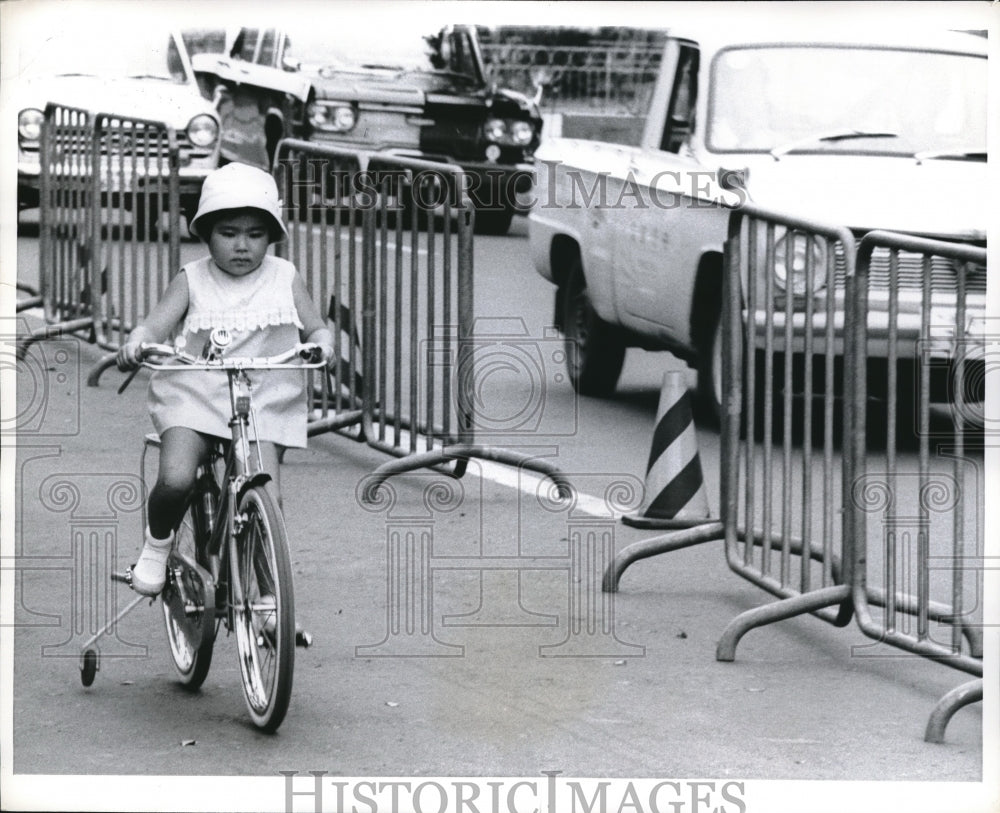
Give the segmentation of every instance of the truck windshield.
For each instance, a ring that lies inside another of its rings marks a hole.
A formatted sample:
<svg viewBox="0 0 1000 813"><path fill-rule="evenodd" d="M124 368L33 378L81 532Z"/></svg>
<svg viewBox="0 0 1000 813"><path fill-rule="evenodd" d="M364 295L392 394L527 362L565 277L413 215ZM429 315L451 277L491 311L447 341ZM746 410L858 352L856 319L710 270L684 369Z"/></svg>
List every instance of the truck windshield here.
<svg viewBox="0 0 1000 813"><path fill-rule="evenodd" d="M915 50L851 47L767 47L738 47L722 51L714 61L706 138L707 149L717 152L772 152L779 156L795 152L908 155L921 154L972 154L986 151L987 60L973 55Z"/></svg>

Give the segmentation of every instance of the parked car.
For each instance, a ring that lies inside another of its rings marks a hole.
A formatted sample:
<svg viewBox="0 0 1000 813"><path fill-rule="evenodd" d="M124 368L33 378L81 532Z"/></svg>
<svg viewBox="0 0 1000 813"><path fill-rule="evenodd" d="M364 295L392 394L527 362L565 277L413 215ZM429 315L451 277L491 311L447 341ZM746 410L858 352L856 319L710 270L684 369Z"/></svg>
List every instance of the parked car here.
<svg viewBox="0 0 1000 813"><path fill-rule="evenodd" d="M991 214L986 173L986 40L968 33L830 31L818 25L796 32L769 24L761 27L710 25L669 32L641 143L638 147L572 139L550 139L538 152L537 204L529 216L530 245L536 270L555 284L555 320L576 352L568 353L570 378L579 393L601 396L614 392L627 346L670 350L699 371L699 389L712 409L720 408L719 342L722 260L730 207L747 198L769 209L848 228L859 237L876 228L984 247ZM919 327L921 262L904 254L900 260L900 352L915 343ZM869 353L885 353L885 346L888 261L880 252L873 259ZM948 261L934 262L933 286L943 324L954 314L956 272ZM791 258L776 271L775 292L802 294L807 265ZM967 279L969 317L985 312L986 268L978 268ZM605 190L604 200L593 200L599 186ZM741 177L742 188L724 181Z"/></svg>
<svg viewBox="0 0 1000 813"><path fill-rule="evenodd" d="M534 101L519 93L495 88L486 74L474 26L420 26L381 18L375 26L370 16L339 15L335 18L310 18L275 27L245 27L228 33L223 54L197 53L193 61L204 93L215 101L222 120L222 157L270 169L280 139L292 137L321 144L376 151L460 165L470 175L478 233L506 234L517 206L517 195L531 189L533 155L540 141L541 118ZM202 44L213 40L206 33L186 32L188 40Z"/></svg>
<svg viewBox="0 0 1000 813"><path fill-rule="evenodd" d="M188 55L178 33L153 25L125 25L124 30L88 28L85 37L70 25L58 30L55 24L35 41L19 43L19 68L13 90L18 110L18 211L39 205L40 137L46 103L53 102L98 113L149 120L166 124L176 131L180 156L179 176L182 213L190 218L196 210L203 180L219 163L219 120L214 107L199 94Z"/></svg>

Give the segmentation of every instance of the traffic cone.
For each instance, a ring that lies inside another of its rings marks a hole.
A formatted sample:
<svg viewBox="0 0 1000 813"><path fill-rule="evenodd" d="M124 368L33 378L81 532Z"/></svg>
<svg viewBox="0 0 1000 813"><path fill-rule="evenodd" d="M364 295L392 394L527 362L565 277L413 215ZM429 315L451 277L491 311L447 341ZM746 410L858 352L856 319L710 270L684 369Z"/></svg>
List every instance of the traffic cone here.
<svg viewBox="0 0 1000 813"><path fill-rule="evenodd" d="M621 517L624 523L636 528L687 528L711 520L697 444L697 438L690 403L682 372L666 372L664 377L645 479L645 497L638 513Z"/></svg>

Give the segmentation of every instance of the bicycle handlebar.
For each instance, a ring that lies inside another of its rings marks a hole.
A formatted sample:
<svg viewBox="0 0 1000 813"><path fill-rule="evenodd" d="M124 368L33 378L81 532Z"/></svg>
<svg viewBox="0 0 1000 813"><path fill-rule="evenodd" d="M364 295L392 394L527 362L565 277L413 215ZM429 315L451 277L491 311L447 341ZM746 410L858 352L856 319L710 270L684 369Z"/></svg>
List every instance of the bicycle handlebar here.
<svg viewBox="0 0 1000 813"><path fill-rule="evenodd" d="M309 361L321 347L314 343L300 343L279 355L265 357L232 357L202 358L170 345L154 343L142 343L140 347L141 365L154 370L239 370L262 369L317 369L326 365L323 360ZM151 360L155 356L166 356L181 363L162 363ZM303 361L291 363L296 357Z"/></svg>
<svg viewBox="0 0 1000 813"><path fill-rule="evenodd" d="M122 395L142 367L154 370L204 370L231 371L257 369L296 369L301 370L322 368L325 364L324 360L308 361L309 356L314 356L320 345L313 343L301 343L279 355L268 357L230 357L202 358L170 345L154 343L141 343L140 348L140 363L121 384L117 392ZM178 360L180 363L158 363L151 360L152 356L163 356ZM297 356L305 362L290 363Z"/></svg>

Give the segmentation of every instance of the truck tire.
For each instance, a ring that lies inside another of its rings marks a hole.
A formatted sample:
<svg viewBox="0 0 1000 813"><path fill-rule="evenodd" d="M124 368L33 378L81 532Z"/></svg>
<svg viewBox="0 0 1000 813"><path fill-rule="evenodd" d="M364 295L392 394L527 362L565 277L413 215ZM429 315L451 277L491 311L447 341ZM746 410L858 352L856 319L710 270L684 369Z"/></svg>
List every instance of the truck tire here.
<svg viewBox="0 0 1000 813"><path fill-rule="evenodd" d="M566 342L566 364L571 384L577 393L588 396L603 397L611 395L614 391L624 363L626 345L617 331L597 315L590 301L581 262L576 259L568 277L563 298L564 307L562 324Z"/></svg>
<svg viewBox="0 0 1000 813"><path fill-rule="evenodd" d="M721 425L723 413L722 344L722 324L721 315L717 310L710 318L713 323L703 334L698 351L697 381L699 398L707 423L716 427Z"/></svg>

